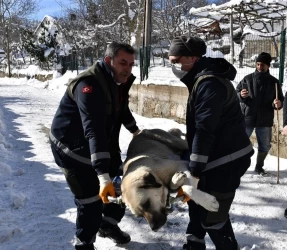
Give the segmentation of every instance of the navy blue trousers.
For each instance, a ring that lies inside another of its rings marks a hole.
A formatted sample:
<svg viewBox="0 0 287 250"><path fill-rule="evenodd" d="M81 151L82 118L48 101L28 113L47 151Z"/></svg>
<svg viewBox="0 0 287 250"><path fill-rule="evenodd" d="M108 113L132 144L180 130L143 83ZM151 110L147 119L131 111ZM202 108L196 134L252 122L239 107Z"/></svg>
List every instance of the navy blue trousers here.
<svg viewBox="0 0 287 250"><path fill-rule="evenodd" d="M99 197L99 182L96 171L91 167L79 163L71 160L67 157L52 144L51 147L56 163L60 167L64 174L69 187L74 196L74 200L77 207L76 228L76 236L82 243L87 244L93 243L95 241L96 235L101 225L103 216L119 223L125 214L125 206L113 203L103 204L101 199Z"/></svg>
<svg viewBox="0 0 287 250"><path fill-rule="evenodd" d="M188 203L190 221L186 230L186 234L195 236L198 240L203 240L207 232L216 247L216 250L237 250L238 245L237 244L229 216L230 208L234 198L236 189L240 186L240 179L247 170L250 165L250 156L246 156L203 173L197 188L216 197L220 205L219 212L210 212L195 203L191 199ZM198 248L198 242L194 242L198 249L205 249L205 244L199 244L202 248Z"/></svg>

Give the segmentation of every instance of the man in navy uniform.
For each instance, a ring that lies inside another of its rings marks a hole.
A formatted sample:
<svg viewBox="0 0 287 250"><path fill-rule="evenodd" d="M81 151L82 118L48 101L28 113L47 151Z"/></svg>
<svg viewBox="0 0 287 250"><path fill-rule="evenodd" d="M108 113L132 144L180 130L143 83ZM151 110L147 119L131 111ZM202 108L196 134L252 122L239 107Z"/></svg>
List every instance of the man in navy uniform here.
<svg viewBox="0 0 287 250"><path fill-rule="evenodd" d="M107 46L103 62L98 62L72 80L69 84L52 122L50 136L51 148L56 162L63 172L70 189L74 196L74 200L77 207L76 230L77 242L74 249L89 250L94 249L94 244L98 231L100 236L110 238L118 244L124 244L130 242L130 236L121 230L118 225L125 213L125 207L114 203L109 203L108 196L115 197L115 191L111 179L118 174L122 163L119 144L119 135L122 123L134 136L140 131L128 106L128 92L135 78L131 73L135 57L135 51L129 44L113 42Z"/></svg>
<svg viewBox="0 0 287 250"><path fill-rule="evenodd" d="M189 250L206 250L204 237L208 233L217 250L235 250L239 249L233 230L229 216L229 211L235 195L236 190L240 184L240 179L250 165L250 159L253 153L253 148L245 131L244 118L241 112L237 94L231 82L236 76L236 69L223 58L213 58L203 57L206 53L206 43L198 37L189 37L181 36L173 39L169 52L169 59L172 65L172 72L188 87L189 93L186 115L186 122L187 132L186 136L189 147L189 169L193 178L193 189L197 188L216 197L219 204L219 209L215 206L209 211L195 203L188 194L193 193L182 190L188 200L190 221L186 230L187 242L182 248Z"/></svg>

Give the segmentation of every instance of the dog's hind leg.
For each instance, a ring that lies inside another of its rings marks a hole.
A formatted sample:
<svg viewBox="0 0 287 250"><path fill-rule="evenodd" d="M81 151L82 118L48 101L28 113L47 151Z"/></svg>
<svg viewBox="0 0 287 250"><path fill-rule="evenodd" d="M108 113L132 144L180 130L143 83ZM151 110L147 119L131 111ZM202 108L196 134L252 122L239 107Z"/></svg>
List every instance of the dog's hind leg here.
<svg viewBox="0 0 287 250"><path fill-rule="evenodd" d="M173 176L170 182L169 187L172 190L176 190L184 184L184 181L186 177L187 177L185 173L181 171L177 172L176 172Z"/></svg>

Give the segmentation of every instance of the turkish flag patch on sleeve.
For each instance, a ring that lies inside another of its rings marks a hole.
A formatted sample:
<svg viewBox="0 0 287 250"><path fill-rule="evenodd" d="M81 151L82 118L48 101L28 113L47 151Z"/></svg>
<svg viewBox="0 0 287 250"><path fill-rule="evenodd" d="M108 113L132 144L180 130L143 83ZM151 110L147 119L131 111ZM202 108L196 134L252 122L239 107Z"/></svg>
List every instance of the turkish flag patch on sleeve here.
<svg viewBox="0 0 287 250"><path fill-rule="evenodd" d="M92 93L93 91L93 90L92 86L86 86L82 87L82 92L85 93Z"/></svg>

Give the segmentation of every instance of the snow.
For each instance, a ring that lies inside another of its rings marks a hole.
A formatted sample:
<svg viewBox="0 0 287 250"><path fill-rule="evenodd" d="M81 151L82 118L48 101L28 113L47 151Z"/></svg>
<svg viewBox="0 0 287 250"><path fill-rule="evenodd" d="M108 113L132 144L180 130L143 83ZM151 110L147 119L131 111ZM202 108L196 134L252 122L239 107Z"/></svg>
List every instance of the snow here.
<svg viewBox="0 0 287 250"><path fill-rule="evenodd" d="M60 77L54 72L54 79L42 83L33 78L28 79L0 78L0 214L0 240L1 250L68 250L73 249L76 211L72 195L65 181L62 173L55 163L51 153L48 141L48 133L54 113L65 90L68 80L74 77L77 73L68 71L64 76ZM235 234L243 250L257 249L280 250L287 249L286 238L287 229L284 211L287 207L287 159L280 159L280 184L277 184L277 157L269 155L266 160L266 170L272 174L268 177L263 177L253 174L256 154L252 158L251 166L243 178L230 212ZM188 221L188 212L186 204L178 203L173 213L169 215L168 223L156 233L151 231L144 219L135 218L128 209L120 225L123 230L131 234L132 240L127 246L116 246L112 241L98 237L95 245L98 250L119 249L141 250L180 249L185 241L185 232ZM172 75L170 67L150 67L150 78L141 84L147 84L151 83L177 85L181 86L180 82ZM168 119L155 118L151 119L134 114L140 128L161 128L167 130L174 127L179 128L185 133L185 126ZM122 129L120 137L120 143L122 151L123 160L132 135L126 130ZM207 235L207 250L215 249ZM133 73L139 77L138 67L134 67Z"/></svg>

